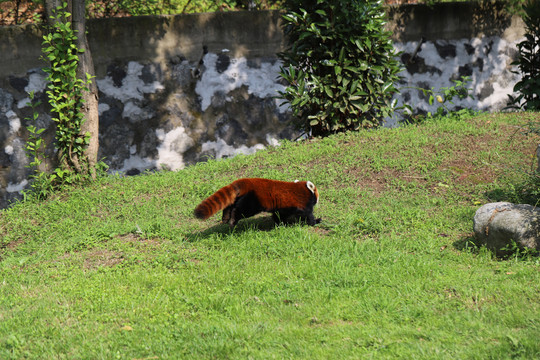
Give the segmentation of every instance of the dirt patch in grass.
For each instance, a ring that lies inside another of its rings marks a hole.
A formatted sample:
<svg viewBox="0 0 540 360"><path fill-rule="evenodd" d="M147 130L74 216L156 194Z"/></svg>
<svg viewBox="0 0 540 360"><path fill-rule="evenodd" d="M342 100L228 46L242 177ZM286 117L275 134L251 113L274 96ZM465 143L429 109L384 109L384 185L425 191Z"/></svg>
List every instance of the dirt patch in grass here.
<svg viewBox="0 0 540 360"><path fill-rule="evenodd" d="M450 170L453 175L453 179L456 183L473 185L485 183L491 183L501 176L510 171L522 171L530 169L537 144L538 139L534 136L526 136L522 133L516 133L515 130L509 127L502 127L499 136L487 135L476 137L467 137L461 144L460 148L455 150L449 161L445 161L440 168ZM523 156L517 158L511 166L505 165L501 158L508 155L500 153L503 151L510 151L517 154L523 154ZM485 159L479 161L479 154L485 154ZM502 148L497 149L497 145L502 145Z"/></svg>
<svg viewBox="0 0 540 360"><path fill-rule="evenodd" d="M357 179L356 185L361 188L366 188L370 189L373 196L377 196L387 190L391 184L391 179L403 178L406 179L408 178L412 179L414 175L406 175L401 171L390 168L384 168L379 171L370 171L370 169L353 167L344 170L349 177L353 177Z"/></svg>
<svg viewBox="0 0 540 360"><path fill-rule="evenodd" d="M56 259L52 260L52 263L63 263L67 262L72 264L85 270L95 270L102 267L113 267L124 261L124 254L121 252L100 248L98 249L93 249L88 251L65 253Z"/></svg>
<svg viewBox="0 0 540 360"><path fill-rule="evenodd" d="M19 239L5 243L0 243L0 249L6 249L10 251L14 251L17 247L23 243L24 243L24 240L20 238Z"/></svg>
<svg viewBox="0 0 540 360"><path fill-rule="evenodd" d="M389 190L396 182L405 183L415 183L420 186L434 187L436 183L431 184L429 179L432 172L422 168L428 165L437 165L433 170L448 174L445 181L450 184L471 185L485 184L493 182L510 171L530 169L538 141L538 136L524 134L518 126L501 125L496 132L492 131L488 133L479 135L458 134L441 132L442 133L426 134L434 140L429 143L420 147L419 151L422 155L417 163L412 163L406 168L395 168L391 166L384 166L375 170L370 166L370 162L363 164L344 164L341 170L347 179L356 179L355 186L371 190L374 196ZM524 154L517 157L511 169L504 163L509 154ZM490 115L483 118L470 120L476 122L478 126L490 126ZM399 163L405 163L409 161L406 154L400 152L398 146L398 150L394 156L404 158ZM343 143L343 154L351 150L346 147L357 145L347 141ZM325 160L318 158L313 166L324 166ZM380 154L384 159L392 154ZM335 159L328 159L329 162L340 162ZM407 144L403 144L402 149L407 149Z"/></svg>
<svg viewBox="0 0 540 360"><path fill-rule="evenodd" d="M18 239L16 240L11 242L7 244L6 248L11 251L15 251L18 247L19 246L24 243L24 240L22 239Z"/></svg>
<svg viewBox="0 0 540 360"><path fill-rule="evenodd" d="M120 252L113 251L106 249L96 249L86 253L83 266L85 270L94 270L101 267L112 267L121 263L124 259L123 254Z"/></svg>
<svg viewBox="0 0 540 360"><path fill-rule="evenodd" d="M127 233L129 234L125 234L117 236L117 237L120 241L134 243L145 244L154 246L158 246L160 245L160 241L156 239L146 239L141 237L140 235L132 233Z"/></svg>

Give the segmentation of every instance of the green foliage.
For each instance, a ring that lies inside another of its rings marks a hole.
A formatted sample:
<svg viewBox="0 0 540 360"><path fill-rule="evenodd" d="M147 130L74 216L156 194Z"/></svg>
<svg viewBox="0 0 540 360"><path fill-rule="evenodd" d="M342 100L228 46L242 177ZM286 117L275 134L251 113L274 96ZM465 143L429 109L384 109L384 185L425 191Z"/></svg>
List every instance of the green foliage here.
<svg viewBox="0 0 540 360"><path fill-rule="evenodd" d="M123 15L133 15L131 16L144 15L172 14L187 13L195 13L234 10L250 10L273 9L278 8L282 0L177 0L106 0L98 2L87 1L87 5L89 17L107 17Z"/></svg>
<svg viewBox="0 0 540 360"><path fill-rule="evenodd" d="M86 0L86 11L88 18L102 18L128 16L193 13L240 10L258 10L279 9L283 0L102 0L98 1ZM43 0L0 0L0 26L7 25L17 25L25 23L41 23L43 14Z"/></svg>
<svg viewBox="0 0 540 360"><path fill-rule="evenodd" d="M99 11L101 7L101 13L105 14L105 16L113 11L120 13L128 14L133 16L146 15L173 14L176 9L175 2L163 0L107 0L101 3L93 4L91 1L87 4L93 6ZM97 14L93 10L90 14Z"/></svg>
<svg viewBox="0 0 540 360"><path fill-rule="evenodd" d="M502 248L501 250L507 254L502 257L504 259L517 261L528 260L535 260L540 254L538 250L531 248L521 246L512 239L509 244Z"/></svg>
<svg viewBox="0 0 540 360"><path fill-rule="evenodd" d="M508 108L513 109L540 110L540 7L540 0L529 0L523 6L524 13L523 18L527 31L525 35L526 39L518 44L519 58L511 65L518 65L522 78L514 87L514 91L520 94L515 97L509 94L509 103Z"/></svg>
<svg viewBox="0 0 540 360"><path fill-rule="evenodd" d="M506 11L511 14L518 14L523 15L523 5L529 0L505 0L504 2Z"/></svg>
<svg viewBox="0 0 540 360"><path fill-rule="evenodd" d="M512 65L518 65L522 78L514 87L514 91L521 93L516 97L509 95L509 103L507 108L514 109L540 110L540 0L529 0L523 4L523 18L527 31L525 35L526 39L518 44L519 56L518 60ZM518 184L512 189L516 202L522 202L537 206L540 202L540 174L538 170L530 171L526 180ZM540 133L540 122L537 118L527 123L525 133L539 135Z"/></svg>
<svg viewBox="0 0 540 360"><path fill-rule="evenodd" d="M30 161L27 166L33 171L29 177L31 181L30 183L31 191L23 191L23 195L25 199L31 199L44 200L54 192L67 186L84 182L88 180L88 176L64 169L61 166L51 170L47 168L45 163L46 157L46 145L42 136L46 128L37 128L37 121L39 114L36 108L41 105L41 101L35 101L34 92L29 93L30 101L29 106L33 109L32 116L24 119L30 124L26 128L28 132L28 139L25 145L26 153ZM105 174L107 166L102 162L98 162L96 170L99 174Z"/></svg>
<svg viewBox="0 0 540 360"><path fill-rule="evenodd" d="M287 12L284 16L283 28L291 46L286 52L279 54L284 63L280 74L287 83L286 91L280 93L280 97L287 101L290 105L298 127L313 135L326 135L334 133L378 126L382 118L389 116L394 112L392 97L397 91L394 84L401 69L388 32L384 30L385 15L381 0L319 0L307 2L296 0L285 0Z"/></svg>
<svg viewBox="0 0 540 360"><path fill-rule="evenodd" d="M45 156L45 144L43 139L41 136L45 129L46 128L37 128L36 125L39 115L36 109L41 103L40 101L34 101L35 97L33 92L29 93L30 101L29 105L32 109L32 117L24 119L31 124L26 127L29 134L25 147L27 155L30 160L29 164L26 166L33 170L29 177L31 180L31 186L33 191L32 196L38 199L43 199L47 197L53 189L51 177L48 173L41 168L44 162ZM23 192L24 197L28 196L27 192Z"/></svg>
<svg viewBox="0 0 540 360"><path fill-rule="evenodd" d="M98 1L86 0L88 18L102 18L124 16L153 15L164 14L194 13L235 10L258 10L281 9L285 0L102 0ZM38 23L42 21L43 6L43 0L0 0L0 25L16 25L24 23ZM527 0L505 0L506 9L512 13L517 13L522 11L521 5ZM450 2L456 0L421 0L420 2L433 6L439 3ZM384 3L397 3L392 0ZM408 3L403 0L397 2Z"/></svg>
<svg viewBox="0 0 540 360"><path fill-rule="evenodd" d="M441 117L451 113L453 111L448 107L448 103L454 105L453 101L456 97L460 100L468 98L473 99L472 89L467 87L470 80L469 76L464 76L459 80L453 80L454 85L449 87L442 87L437 90L433 87L431 89L427 89L416 87L406 87L421 91L428 100L429 105L440 104L434 113L429 112L425 115L414 115L414 110L410 105L406 105L402 108L409 114L405 115L405 122L410 123L416 123L426 119L426 118Z"/></svg>

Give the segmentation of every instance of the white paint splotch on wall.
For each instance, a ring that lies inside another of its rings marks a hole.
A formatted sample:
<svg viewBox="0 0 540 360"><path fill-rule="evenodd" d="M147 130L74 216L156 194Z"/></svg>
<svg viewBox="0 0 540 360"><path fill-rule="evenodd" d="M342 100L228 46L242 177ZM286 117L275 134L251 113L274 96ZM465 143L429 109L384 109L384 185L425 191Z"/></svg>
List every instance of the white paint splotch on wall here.
<svg viewBox="0 0 540 360"><path fill-rule="evenodd" d="M398 87L400 92L397 97L399 105L406 104L413 106L413 110L419 110L433 113L440 104L429 105L428 99L424 97L418 88L432 89L436 91L443 87L450 87L456 84L451 80L459 80L463 74L470 77L470 82L465 86L471 90L472 98L460 99L456 98L451 101L455 104L447 104L450 109L461 108L467 108L486 111L499 111L505 107L508 99L508 94L512 94L515 83L522 77L512 72L515 68L510 65L513 60L512 55L516 48L518 41L510 43L499 37L484 37L469 39L437 41L431 41L421 44L419 51L415 52L419 45L418 41L394 44L396 50L405 54L416 55L413 59L405 60L406 69L400 73L402 80Z"/></svg>
<svg viewBox="0 0 540 360"><path fill-rule="evenodd" d="M5 113L8 120L10 129L10 133L13 134L18 132L21 126L21 123L19 118L15 112L11 110L10 110Z"/></svg>
<svg viewBox="0 0 540 360"><path fill-rule="evenodd" d="M154 131L156 136L143 136L153 144L131 143L133 136L126 133L122 151L116 151L116 158L123 156L124 160L110 170L116 172L125 172L130 170L161 169L179 170L187 165L183 154L197 144L202 152L218 158L229 157L239 153L252 153L265 147L263 143L250 146L244 145L232 146L220 137L203 138L205 142L200 143L200 136L180 124L183 120L188 126L192 118L181 120L184 115L189 113L190 108L177 108L175 103L167 106L174 111L167 114L172 118L161 120L170 123L164 127L152 128L146 120L155 120L156 113L151 104L146 101L146 94L155 94L165 89L164 85L157 81L148 81L153 78L158 78L155 73L149 74L157 69L156 65L144 65L131 61L124 67L118 67L103 79L98 79L97 84L105 99L100 104L99 111L102 116L116 104L105 98L113 98L122 104L120 109L122 118L129 121L128 127L135 126L147 132ZM169 99L184 99L191 86L191 80L196 88L194 95L199 97L203 111L207 110L215 93L221 92L225 101L236 101L230 92L245 85L248 93L262 99L272 98L284 87L277 82L280 68L278 61L268 62L261 61L256 67L250 67L246 58L227 58L228 63L225 69L218 69L218 54L208 53L205 57L200 79L185 79L180 83L181 87ZM177 72L184 75L187 64L183 63L170 68L172 80L178 78ZM153 147L156 151L150 156L148 151L137 151L143 147L148 149ZM269 134L268 140L275 138L277 134ZM247 133L251 135L251 129L241 129ZM218 126L225 127L230 125L226 123ZM172 129L169 124L175 124ZM126 152L128 146L130 151ZM282 112L286 110L278 109Z"/></svg>
<svg viewBox="0 0 540 360"><path fill-rule="evenodd" d="M252 94L260 98L274 97L278 95L278 91L284 91L285 87L279 83L280 62L262 62L260 67L249 67L248 61L245 57L235 58L231 59L228 67L223 72L219 72L217 68L218 55L213 53L208 53L203 58L205 69L200 79L197 83L195 90L201 101L201 107L204 112L211 105L213 96L218 92L226 94L245 85L248 90L248 94Z"/></svg>
<svg viewBox="0 0 540 360"><path fill-rule="evenodd" d="M202 145L202 152L211 151L216 154L216 159L220 159L228 157L232 157L236 155L241 154L247 155L252 154L259 150L265 149L267 147L262 144L257 144L253 146L249 147L245 145L238 147L234 147L229 145L222 139L219 138L215 141L211 141L207 142ZM279 146L279 140L267 134L266 141L270 146Z"/></svg>
<svg viewBox="0 0 540 360"><path fill-rule="evenodd" d="M40 69L29 70L28 81L28 85L24 89L25 93L32 93L36 94L45 91L47 84L47 74ZM31 100L30 100L29 96L18 101L17 108L21 109L27 107Z"/></svg>
<svg viewBox="0 0 540 360"><path fill-rule="evenodd" d="M161 143L158 147L158 157L156 161L159 167L165 166L171 170L175 171L184 168L185 166L183 155L185 151L186 151L194 145L194 142L181 125L166 133L163 129L156 129L156 134Z"/></svg>
<svg viewBox="0 0 540 360"><path fill-rule="evenodd" d="M181 125L167 132L160 128L155 130L156 135L159 140L159 144L157 147L157 155L155 158L147 157L141 157L136 151L136 147L134 144L130 150L130 157L124 160L123 167L119 169L112 169L113 172L125 172L129 170L136 169L142 171L149 169L166 169L174 171L185 168L185 164L183 156L184 152L193 146L194 142Z"/></svg>
<svg viewBox="0 0 540 360"><path fill-rule="evenodd" d="M154 81L147 83L143 80L142 75L144 66L138 62L130 61L127 66L126 73L122 79L121 84L117 84L111 76L107 76L103 79L97 79L97 85L100 91L106 95L121 101L124 105L122 116L134 123L152 118L154 114L151 110L142 106L141 102L144 98L145 94L153 94L165 88L159 81Z"/></svg>
<svg viewBox="0 0 540 360"><path fill-rule="evenodd" d="M8 178L6 192L11 193L20 193L28 184L28 180L26 177L28 170L29 160L26 154L25 145L23 140L14 134L14 138L10 142L10 144L5 146L3 150L10 158L13 164L11 169L14 173Z"/></svg>
<svg viewBox="0 0 540 360"><path fill-rule="evenodd" d="M28 180L25 179L18 183L8 183L6 190L9 193L19 193L23 191L26 187L28 184Z"/></svg>
<svg viewBox="0 0 540 360"><path fill-rule="evenodd" d="M159 81L154 81L150 83L145 83L141 78L144 65L134 61L130 61L128 64L125 77L122 80L121 86L116 86L113 79L111 76L107 76L103 79L98 79L97 84L100 91L107 95L119 100L124 104L130 101L144 99L144 94L154 93L157 91L165 89Z"/></svg>

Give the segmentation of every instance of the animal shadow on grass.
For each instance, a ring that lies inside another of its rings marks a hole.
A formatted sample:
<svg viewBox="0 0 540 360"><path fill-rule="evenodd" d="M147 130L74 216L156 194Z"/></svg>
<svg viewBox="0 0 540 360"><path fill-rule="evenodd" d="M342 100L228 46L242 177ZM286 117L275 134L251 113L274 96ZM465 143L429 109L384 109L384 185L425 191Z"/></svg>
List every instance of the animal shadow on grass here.
<svg viewBox="0 0 540 360"><path fill-rule="evenodd" d="M191 233L186 236L186 240L189 242L195 242L201 239L216 235L220 238L235 233L240 233L248 230L269 231L283 224L275 224L271 216L260 216L241 220L233 229L226 224L218 224L201 231ZM288 227L295 224L287 224Z"/></svg>

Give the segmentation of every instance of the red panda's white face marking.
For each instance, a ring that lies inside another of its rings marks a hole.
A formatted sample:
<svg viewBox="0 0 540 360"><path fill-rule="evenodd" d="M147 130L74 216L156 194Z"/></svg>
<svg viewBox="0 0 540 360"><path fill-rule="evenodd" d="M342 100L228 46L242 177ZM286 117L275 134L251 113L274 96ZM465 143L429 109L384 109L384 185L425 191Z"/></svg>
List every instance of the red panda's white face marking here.
<svg viewBox="0 0 540 360"><path fill-rule="evenodd" d="M309 190L315 195L316 199L316 204L318 203L319 195L317 190L315 186L311 181L307 181L306 185Z"/></svg>

